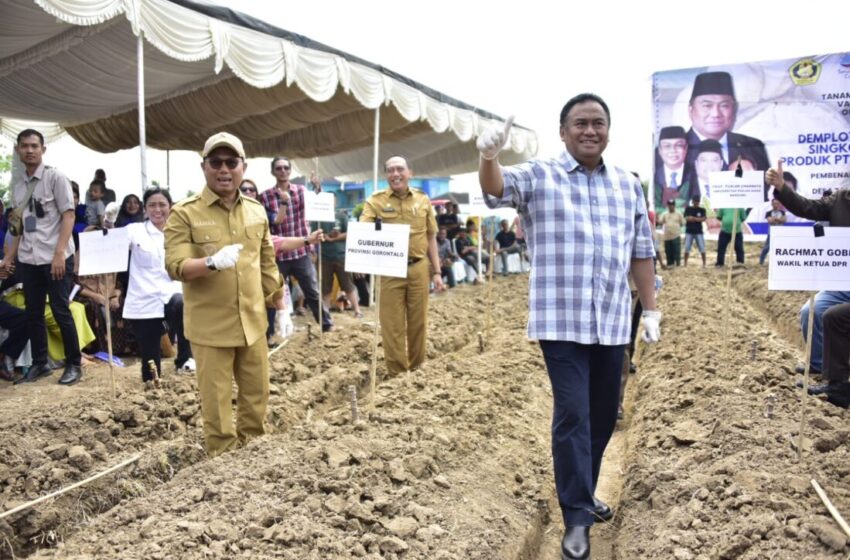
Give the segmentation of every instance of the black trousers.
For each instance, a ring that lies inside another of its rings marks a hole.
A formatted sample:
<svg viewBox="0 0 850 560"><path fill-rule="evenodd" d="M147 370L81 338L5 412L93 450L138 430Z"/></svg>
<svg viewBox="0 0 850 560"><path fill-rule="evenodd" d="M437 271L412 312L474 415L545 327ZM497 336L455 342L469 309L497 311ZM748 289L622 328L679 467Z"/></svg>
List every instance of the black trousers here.
<svg viewBox="0 0 850 560"><path fill-rule="evenodd" d="M44 314L46 301L48 297L52 313L59 327L64 346L66 365L81 366L81 354L77 333L69 307L69 299L73 273L73 256L65 260L65 274L62 279L54 280L51 275L51 265L32 265L17 261L17 272L22 283L26 304L27 331L30 339L33 365L47 364L48 359L47 334Z"/></svg>
<svg viewBox="0 0 850 560"><path fill-rule="evenodd" d="M0 327L9 331L8 337L0 345L0 353L15 360L18 358L29 340L26 313L18 308L1 299L0 301Z"/></svg>
<svg viewBox="0 0 850 560"><path fill-rule="evenodd" d="M615 428L620 390L620 378L625 352L625 346L586 345L567 341L554 341L540 340L540 346L545 360L553 391L552 448L556 488L565 526L589 526L593 524L594 497L604 451Z"/></svg>
<svg viewBox="0 0 850 560"><path fill-rule="evenodd" d="M142 365L142 381L148 381L154 378L149 362L153 361L161 374L161 336L167 332L177 339L178 354L174 364L178 367L182 366L192 355L190 342L184 337L183 326L183 302L182 293L173 295L165 307L165 318L130 319L139 348Z"/></svg>
<svg viewBox="0 0 850 560"><path fill-rule="evenodd" d="M717 257L716 266L723 266L725 263L725 256L728 245L732 238L731 233L720 231L718 235ZM745 261L743 243L743 234L740 232L736 232L734 242L734 249L736 256L736 261L739 263L744 263Z"/></svg>
<svg viewBox="0 0 850 560"><path fill-rule="evenodd" d="M291 276L295 277L304 295L306 305L310 308L316 321L322 324L323 331L333 326L329 311L320 300L315 267L312 262L309 255L306 255L297 259L290 260L276 261L282 276L286 279ZM319 309L322 309L322 319L319 318Z"/></svg>
<svg viewBox="0 0 850 560"><path fill-rule="evenodd" d="M827 380L847 382L850 378L850 303L845 303L832 306L824 312L822 320L823 324L823 372Z"/></svg>

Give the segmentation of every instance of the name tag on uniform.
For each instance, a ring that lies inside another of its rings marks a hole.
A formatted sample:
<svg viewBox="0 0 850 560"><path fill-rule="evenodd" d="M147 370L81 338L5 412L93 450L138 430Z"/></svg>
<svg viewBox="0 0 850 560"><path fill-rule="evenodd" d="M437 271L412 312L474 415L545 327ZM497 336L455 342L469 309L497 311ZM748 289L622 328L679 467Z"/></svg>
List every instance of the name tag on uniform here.
<svg viewBox="0 0 850 560"><path fill-rule="evenodd" d="M389 213L394 213L395 211L394 207L390 206L388 206L384 208L383 207L382 212Z"/></svg>

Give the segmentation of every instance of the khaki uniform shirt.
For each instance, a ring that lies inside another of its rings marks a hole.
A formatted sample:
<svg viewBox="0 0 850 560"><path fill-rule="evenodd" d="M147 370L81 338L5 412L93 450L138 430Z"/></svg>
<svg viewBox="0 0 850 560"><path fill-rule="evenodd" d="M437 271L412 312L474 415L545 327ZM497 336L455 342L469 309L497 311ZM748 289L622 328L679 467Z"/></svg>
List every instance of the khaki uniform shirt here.
<svg viewBox="0 0 850 560"><path fill-rule="evenodd" d="M30 216L36 217L36 230L31 232L23 232L18 248L17 257L22 263L33 265L51 265L59 238L63 213L75 209L70 181L57 169L41 164L36 170L33 176L28 178L26 174L12 186L12 207L17 207L23 204L30 182L36 181L31 200L33 204L38 199L44 211L43 218L37 218L35 212L30 210L35 207L28 202L23 212L23 222ZM73 236L70 236L64 251L65 260L74 254Z"/></svg>
<svg viewBox="0 0 850 560"><path fill-rule="evenodd" d="M165 264L171 279L182 280L183 263L188 259L211 256L224 246L239 243L243 245L237 264L232 268L213 272L206 276L184 283L184 328L186 336L191 342L213 347L232 347L250 345L266 334L267 322L266 306L273 306L273 301L282 297L283 281L276 265L266 212L259 202L243 196L238 197L232 209L228 209L214 192L206 186L201 193L175 204L167 221L165 229Z"/></svg>
<svg viewBox="0 0 850 560"><path fill-rule="evenodd" d="M394 224L410 224L410 230L408 258L417 260L428 257L428 240L436 235L437 225L434 211L428 196L418 189L410 188L403 197L396 194L390 187L374 193L366 200L360 222L374 222L376 218L381 218L383 223Z"/></svg>

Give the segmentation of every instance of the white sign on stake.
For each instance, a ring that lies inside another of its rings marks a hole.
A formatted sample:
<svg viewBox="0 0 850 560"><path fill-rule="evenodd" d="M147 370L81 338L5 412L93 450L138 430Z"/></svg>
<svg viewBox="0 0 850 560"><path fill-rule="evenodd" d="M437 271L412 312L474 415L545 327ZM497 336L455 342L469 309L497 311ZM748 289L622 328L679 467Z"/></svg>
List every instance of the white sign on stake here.
<svg viewBox="0 0 850 560"><path fill-rule="evenodd" d="M768 285L768 290L809 291L831 290L842 291L850 290L850 227L823 227L824 236L815 237L815 227L793 226L772 226L770 230L770 255Z"/></svg>
<svg viewBox="0 0 850 560"><path fill-rule="evenodd" d="M350 222L348 226L346 241L345 270L351 272L406 278L407 274L409 236L410 226L406 224L382 224L381 231L376 231L374 223L364 222Z"/></svg>
<svg viewBox="0 0 850 560"><path fill-rule="evenodd" d="M766 200L766 192L764 180L764 171L744 171L742 177L737 178L732 170L723 172L713 172L709 174L710 193L708 193L712 208L716 209L723 208L751 208L761 206Z"/></svg>
<svg viewBox="0 0 850 560"><path fill-rule="evenodd" d="M126 271L128 266L129 238L126 228L116 228L105 230L98 230L87 232L80 232L79 237L80 249L78 274L82 276Z"/></svg>
<svg viewBox="0 0 850 560"><path fill-rule="evenodd" d="M327 192L315 193L309 190L305 190L305 217L307 221L314 222L335 222L335 197L333 193Z"/></svg>
<svg viewBox="0 0 850 560"><path fill-rule="evenodd" d="M484 216L492 212L486 205L483 193L479 191L477 192L474 191L469 193L469 214L475 216Z"/></svg>

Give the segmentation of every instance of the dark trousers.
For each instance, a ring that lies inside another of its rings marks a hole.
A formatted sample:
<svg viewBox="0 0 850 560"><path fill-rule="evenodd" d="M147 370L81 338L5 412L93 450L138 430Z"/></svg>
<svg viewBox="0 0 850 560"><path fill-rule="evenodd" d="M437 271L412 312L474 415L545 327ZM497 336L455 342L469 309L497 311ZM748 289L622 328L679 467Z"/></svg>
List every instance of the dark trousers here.
<svg viewBox="0 0 850 560"><path fill-rule="evenodd" d="M358 291L359 303L360 307L370 307L370 293L369 289L370 279L370 275L360 274L353 274L353 281Z"/></svg>
<svg viewBox="0 0 850 560"><path fill-rule="evenodd" d="M8 331L8 336L0 346L0 353L15 360L19 357L29 339L27 325L27 320L25 312L3 300L0 300L0 327Z"/></svg>
<svg viewBox="0 0 850 560"><path fill-rule="evenodd" d="M17 271L23 285L23 290L26 302L27 330L31 344L32 360L33 365L47 364L48 359L47 334L44 314L46 300L49 296L50 307L61 333L65 353L66 365L81 366L81 354L77 333L69 307L69 297L73 274L73 256L65 260L65 274L62 279L54 280L51 275L51 265L31 265L17 261Z"/></svg>
<svg viewBox="0 0 850 560"><path fill-rule="evenodd" d="M664 248L667 266L672 266L674 265L679 266L681 263L681 237L677 237L674 239L664 241Z"/></svg>
<svg viewBox="0 0 850 560"><path fill-rule="evenodd" d="M830 307L823 315L823 372L827 380L847 382L850 378L850 302Z"/></svg>
<svg viewBox="0 0 850 560"><path fill-rule="evenodd" d="M441 267L441 275L447 278L448 286L453 289L456 285L456 281L455 276L453 271L453 267L450 266L446 267Z"/></svg>
<svg viewBox="0 0 850 560"><path fill-rule="evenodd" d="M474 269L476 273L480 275L480 271L478 269L478 260L477 251L475 252L471 252L464 255L461 258ZM489 256L482 254L482 265L489 266Z"/></svg>
<svg viewBox="0 0 850 560"><path fill-rule="evenodd" d="M310 308L316 321L321 323L324 331L333 325L328 308L325 307L319 296L316 270L308 254L298 259L278 261L277 265L285 280L291 276L295 277L304 295L306 305ZM322 319L319 318L319 309L322 309Z"/></svg>
<svg viewBox="0 0 850 560"><path fill-rule="evenodd" d="M178 350L175 365L180 368L192 355L191 345L184 335L183 328L183 302L182 293L173 295L165 307L165 318L131 319L130 320L139 348L142 366L142 381L148 381L154 378L149 362L154 361L158 372L162 373L161 362L161 338L167 331L172 338L176 337Z"/></svg>
<svg viewBox="0 0 850 560"><path fill-rule="evenodd" d="M732 237L730 232L729 234L721 230L718 236L717 259L716 266L722 266L725 264L725 254ZM735 236L734 244L734 248L736 256L736 261L739 263L744 263L743 233L737 232Z"/></svg>
<svg viewBox="0 0 850 560"><path fill-rule="evenodd" d="M594 495L599 475L602 457L616 424L620 385L621 370L625 353L625 346L588 345L565 341L540 341L553 391L552 448L556 488L565 526L588 526L593 524Z"/></svg>

